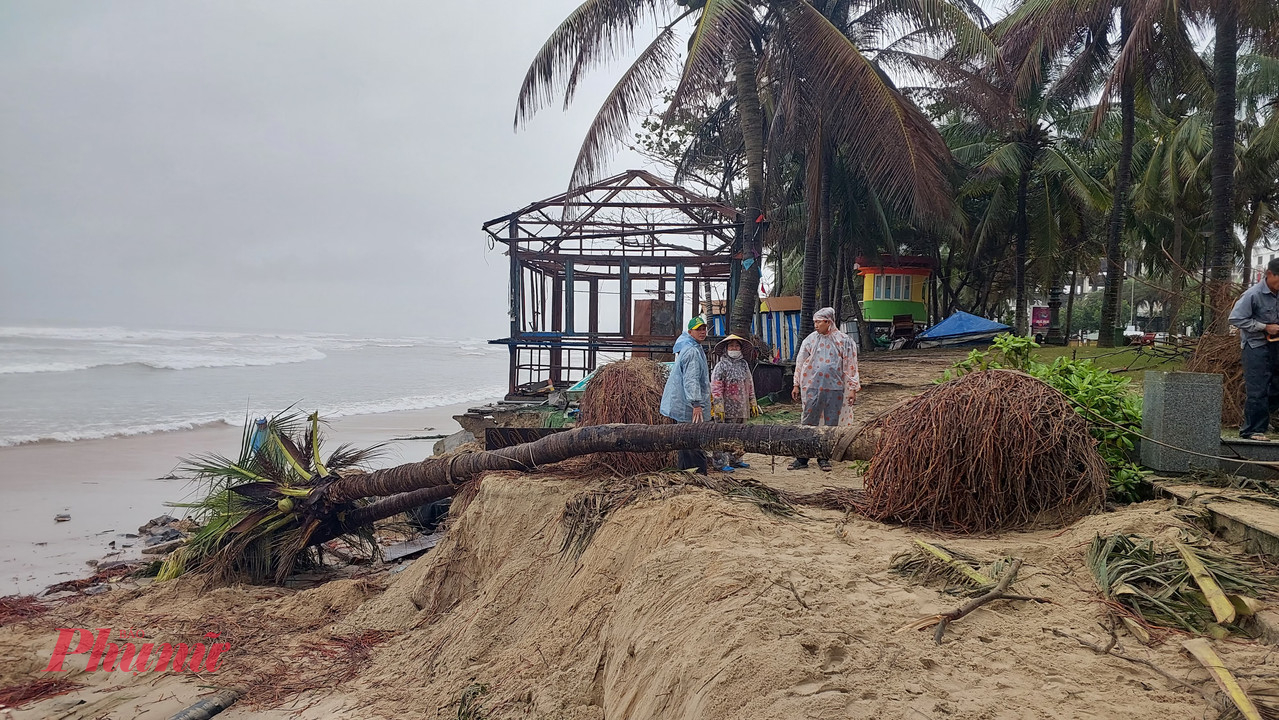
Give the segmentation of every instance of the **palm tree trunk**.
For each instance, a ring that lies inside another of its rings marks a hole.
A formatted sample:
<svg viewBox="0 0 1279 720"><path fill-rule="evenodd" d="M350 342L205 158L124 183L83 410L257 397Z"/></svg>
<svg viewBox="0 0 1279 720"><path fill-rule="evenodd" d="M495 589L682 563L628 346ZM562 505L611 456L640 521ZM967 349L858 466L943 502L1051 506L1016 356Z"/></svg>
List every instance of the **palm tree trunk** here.
<svg viewBox="0 0 1279 720"><path fill-rule="evenodd" d="M1244 251L1244 271L1243 280L1245 284L1250 284L1253 270L1252 265L1252 255L1255 244L1261 234L1260 223L1262 207L1262 202L1254 199L1250 204L1249 218L1246 228Z"/></svg>
<svg viewBox="0 0 1279 720"><path fill-rule="evenodd" d="M1175 266L1173 270L1172 290L1167 313L1169 324L1168 333L1173 334L1181 334L1173 331L1179 329L1176 323L1185 304L1184 295L1187 282L1186 260L1184 256L1184 225L1177 202L1174 200L1171 206L1171 212L1173 220L1173 244L1171 253Z"/></svg>
<svg viewBox="0 0 1279 720"><path fill-rule="evenodd" d="M1219 0L1216 4L1214 58L1213 62L1215 99L1213 109L1213 120L1211 170L1211 227L1212 257L1209 332L1225 334L1228 330L1227 321L1231 300L1229 285L1235 249L1233 226L1233 179L1235 160L1238 7L1235 0Z"/></svg>
<svg viewBox="0 0 1279 720"><path fill-rule="evenodd" d="M822 131L820 124L809 144L804 188L807 223L803 262L803 274L801 292L800 338L807 337L813 330L813 315L819 307L818 300L819 287L822 276L821 268L822 260L821 237L820 199L824 160Z"/></svg>
<svg viewBox="0 0 1279 720"><path fill-rule="evenodd" d="M1098 343L1099 347L1114 347L1124 271L1124 259L1121 252L1121 240L1125 222L1131 182L1131 165L1135 134L1135 94L1132 73L1125 73L1120 89L1121 137L1120 157L1116 170L1115 189L1109 221L1106 247L1107 275L1102 304ZM1121 46L1127 42L1131 32L1130 10L1127 3L1121 3Z"/></svg>
<svg viewBox="0 0 1279 720"><path fill-rule="evenodd" d="M1023 168L1018 180L1016 221L1015 284L1015 327L1017 334L1023 337L1029 335L1025 274L1028 261L1028 246L1029 234L1027 212L1027 200L1029 180L1029 168Z"/></svg>
<svg viewBox="0 0 1279 720"><path fill-rule="evenodd" d="M827 458L834 460L869 458L874 443L857 429L845 426L823 427L792 425L740 425L707 422L664 425L631 425L617 424L582 427L548 436L534 442L490 451L429 459L363 474L341 477L321 489L321 501L335 506L368 497L387 497L441 487L450 487L488 471L527 471L578 456L603 452L661 452L692 449L717 450L728 444L751 452L775 455ZM416 504L427 501L414 498Z"/></svg>
<svg viewBox="0 0 1279 720"><path fill-rule="evenodd" d="M397 494L355 509L347 514L345 520L347 527L353 527L372 524L378 520L384 519L426 504L454 496L461 488L460 484L445 484Z"/></svg>
<svg viewBox="0 0 1279 720"><path fill-rule="evenodd" d="M836 258L834 264L834 275L833 282L834 288L831 305L834 308L837 320L843 321L843 300L845 288L845 278L844 265L847 261L843 246L836 247Z"/></svg>
<svg viewBox="0 0 1279 720"><path fill-rule="evenodd" d="M740 42L735 51L735 76L737 104L746 156L747 189L742 252L743 266L739 278L737 296L733 307L731 332L744 337L749 336L752 319L757 312L762 256L762 227L756 220L763 214L764 163L764 143L763 116L758 89L758 60L750 42Z"/></svg>
<svg viewBox="0 0 1279 720"><path fill-rule="evenodd" d="M824 157L822 163L822 169L818 209L821 263L819 278L821 307L829 307L833 306L832 295L833 275L832 271L830 230L831 226L830 211L830 175L831 171L829 159ZM827 148L822 147L823 154Z"/></svg>
<svg viewBox="0 0 1279 720"><path fill-rule="evenodd" d="M857 323L858 345L863 351L869 352L873 346L873 340L870 327L865 319L861 303L858 298L857 288L855 280L856 274L854 267L855 262L850 261L845 264L844 269L846 276L846 285L848 289L854 317ZM856 254L854 248L850 247L848 252Z"/></svg>

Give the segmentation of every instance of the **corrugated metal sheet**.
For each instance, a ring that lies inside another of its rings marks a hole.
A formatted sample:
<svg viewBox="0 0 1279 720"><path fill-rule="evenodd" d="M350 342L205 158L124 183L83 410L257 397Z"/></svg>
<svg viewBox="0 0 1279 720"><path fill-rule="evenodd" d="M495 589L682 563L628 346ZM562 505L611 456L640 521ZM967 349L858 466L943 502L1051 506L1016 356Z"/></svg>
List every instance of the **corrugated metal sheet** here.
<svg viewBox="0 0 1279 720"><path fill-rule="evenodd" d="M774 362L784 362L793 361L799 345L802 340L799 336L800 311L789 311L785 312L769 312L761 313L752 319L752 334L761 337L774 351L770 359ZM721 336L727 335L726 315L712 315L709 324L712 335ZM761 316L763 320L763 328L756 327Z"/></svg>

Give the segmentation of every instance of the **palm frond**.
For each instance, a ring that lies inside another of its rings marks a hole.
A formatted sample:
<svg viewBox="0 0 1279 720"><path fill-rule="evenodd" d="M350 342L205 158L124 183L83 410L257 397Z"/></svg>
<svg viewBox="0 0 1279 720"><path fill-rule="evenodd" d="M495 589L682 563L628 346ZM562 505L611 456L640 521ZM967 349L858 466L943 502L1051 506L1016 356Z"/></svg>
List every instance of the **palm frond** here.
<svg viewBox="0 0 1279 720"><path fill-rule="evenodd" d="M745 0L706 0L695 28L689 42L688 54L680 78L665 116L670 117L694 97L703 97L721 91L728 61L739 49L750 48L758 30L752 6Z"/></svg>
<svg viewBox="0 0 1279 720"><path fill-rule="evenodd" d="M514 122L517 129L550 101L560 89L565 91L565 104L569 103L579 78L584 71L623 52L633 38L634 31L647 15L657 16L661 6L654 0L585 0L552 33L535 56L526 74L517 97L517 105Z"/></svg>
<svg viewBox="0 0 1279 720"><path fill-rule="evenodd" d="M641 53L610 92L587 131L571 175L570 190L580 187L596 177L613 149L623 140L633 119L647 101L651 99L663 80L665 69L676 59L673 26L667 26Z"/></svg>
<svg viewBox="0 0 1279 720"><path fill-rule="evenodd" d="M981 162L977 168L977 178L1015 177L1029 168L1032 160L1028 155L1026 147L1016 142L1004 142L996 146Z"/></svg>
<svg viewBox="0 0 1279 720"><path fill-rule="evenodd" d="M908 101L838 29L806 2L795 0L783 4L782 25L791 69L804 79L808 100L822 109L830 124L832 137L851 155L860 158L871 185L890 206L919 218L946 215L950 204L950 188L943 170L949 165L950 154L938 132L918 108Z"/></svg>
<svg viewBox="0 0 1279 720"><path fill-rule="evenodd" d="M1146 623L1196 633L1205 633L1217 620L1204 595L1198 590L1184 556L1177 550L1158 549L1152 539L1126 535L1097 535L1088 549L1086 561L1104 596ZM1275 579L1250 562L1213 553L1200 549L1188 549L1221 589L1229 595L1254 598L1277 587ZM1231 632L1247 633L1249 629L1236 623L1224 626Z"/></svg>
<svg viewBox="0 0 1279 720"><path fill-rule="evenodd" d="M1076 160L1057 148L1045 148L1043 167L1045 171L1058 174L1064 185L1072 196L1092 209L1102 212L1107 211L1112 201L1111 195L1101 182L1088 173Z"/></svg>
<svg viewBox="0 0 1279 720"><path fill-rule="evenodd" d="M895 21L908 28L913 28L912 34L930 38L936 42L935 48L947 50L955 60L961 62L972 60L998 65L1002 62L999 50L980 22L986 16L979 11L975 18L963 7L948 0L882 0L878 3L887 21Z"/></svg>

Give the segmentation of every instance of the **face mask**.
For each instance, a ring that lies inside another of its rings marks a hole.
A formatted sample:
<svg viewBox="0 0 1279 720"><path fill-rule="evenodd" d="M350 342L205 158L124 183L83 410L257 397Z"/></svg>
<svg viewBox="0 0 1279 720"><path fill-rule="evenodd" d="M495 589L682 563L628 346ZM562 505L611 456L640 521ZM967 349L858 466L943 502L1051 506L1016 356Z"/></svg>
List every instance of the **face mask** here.
<svg viewBox="0 0 1279 720"><path fill-rule="evenodd" d="M728 350L726 353L728 357L737 359L742 357L742 351L738 350Z"/></svg>

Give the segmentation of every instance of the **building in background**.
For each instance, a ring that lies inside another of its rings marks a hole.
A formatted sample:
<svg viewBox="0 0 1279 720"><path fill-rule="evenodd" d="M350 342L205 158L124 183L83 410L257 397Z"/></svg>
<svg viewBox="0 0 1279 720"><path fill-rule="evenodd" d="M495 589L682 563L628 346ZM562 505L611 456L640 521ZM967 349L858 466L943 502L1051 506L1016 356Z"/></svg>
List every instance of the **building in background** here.
<svg viewBox="0 0 1279 720"><path fill-rule="evenodd" d="M859 273L864 279L862 310L865 320L869 323L892 323L901 316L908 315L918 324L928 324L928 314L926 289L933 271L933 264L930 258L918 256L897 256L883 255L877 260L858 257L857 264Z"/></svg>

